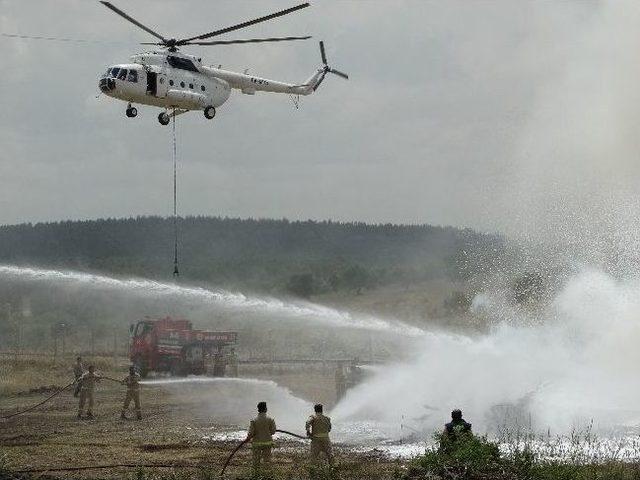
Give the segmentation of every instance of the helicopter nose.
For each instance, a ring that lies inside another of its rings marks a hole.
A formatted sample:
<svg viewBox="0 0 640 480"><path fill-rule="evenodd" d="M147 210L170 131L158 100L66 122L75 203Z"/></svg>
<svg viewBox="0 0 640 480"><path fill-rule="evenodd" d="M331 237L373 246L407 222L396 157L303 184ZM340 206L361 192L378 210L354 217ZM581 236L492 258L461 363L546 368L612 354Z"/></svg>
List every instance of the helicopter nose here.
<svg viewBox="0 0 640 480"><path fill-rule="evenodd" d="M115 89L115 79L108 77L104 77L99 80L99 85L98 85L100 90L105 93L109 92Z"/></svg>

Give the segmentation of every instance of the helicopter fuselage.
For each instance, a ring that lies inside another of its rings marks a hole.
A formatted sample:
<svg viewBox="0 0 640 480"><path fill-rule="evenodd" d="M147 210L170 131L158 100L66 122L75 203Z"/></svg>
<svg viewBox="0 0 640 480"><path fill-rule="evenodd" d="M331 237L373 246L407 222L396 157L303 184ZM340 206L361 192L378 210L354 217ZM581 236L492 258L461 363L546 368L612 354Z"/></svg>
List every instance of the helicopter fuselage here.
<svg viewBox="0 0 640 480"><path fill-rule="evenodd" d="M209 74L201 66L196 64L196 59L183 55L151 53L147 54L133 55L131 63L110 66L99 81L99 88L106 95L134 104L150 105L167 109L188 110L202 110L208 106L219 107L230 97L231 86L226 82Z"/></svg>
<svg viewBox="0 0 640 480"><path fill-rule="evenodd" d="M99 79L98 87L105 95L128 102L127 116L136 117L137 109L132 105L139 104L164 108L157 119L164 125L169 124L169 112L174 116L191 110L204 110L205 117L209 119L215 117L216 109L228 100L232 89L236 89L245 94L252 95L259 91L295 95L310 95L315 91L328 71L333 71L326 65L322 68L318 68L303 84L292 84L251 75L246 72L240 73L202 65L199 57L166 50L133 55L129 63L111 66Z"/></svg>

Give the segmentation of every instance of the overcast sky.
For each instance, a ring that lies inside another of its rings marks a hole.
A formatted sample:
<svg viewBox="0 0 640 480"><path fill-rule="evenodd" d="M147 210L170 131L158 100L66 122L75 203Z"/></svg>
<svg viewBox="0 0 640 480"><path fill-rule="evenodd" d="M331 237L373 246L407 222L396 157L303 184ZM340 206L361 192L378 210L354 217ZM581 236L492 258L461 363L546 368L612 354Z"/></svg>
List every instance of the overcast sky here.
<svg viewBox="0 0 640 480"><path fill-rule="evenodd" d="M183 214L446 224L512 232L553 215L562 218L596 199L607 202L620 191L633 202L640 189L639 141L640 71L638 66L640 3L581 1L360 1L316 0L309 9L227 36L227 38L313 34L314 40L286 44L190 48L183 51L200 55L206 63L286 81L301 82L320 64L317 40L325 39L330 64L350 74L350 81L329 76L317 94L303 98L298 111L285 95L261 94L246 96L235 92L211 122L198 111L178 117L179 165L179 212ZM0 0L0 32L100 40L106 42L90 45L1 38L3 60L0 125L0 223L158 214L169 215L172 208L171 129L157 123L157 109L142 106L136 119L125 118L125 103L98 95L97 79L107 66L128 61L129 55L144 50L136 43L153 39L93 0ZM168 37L194 35L288 7L297 1L189 1L113 0L118 7Z"/></svg>

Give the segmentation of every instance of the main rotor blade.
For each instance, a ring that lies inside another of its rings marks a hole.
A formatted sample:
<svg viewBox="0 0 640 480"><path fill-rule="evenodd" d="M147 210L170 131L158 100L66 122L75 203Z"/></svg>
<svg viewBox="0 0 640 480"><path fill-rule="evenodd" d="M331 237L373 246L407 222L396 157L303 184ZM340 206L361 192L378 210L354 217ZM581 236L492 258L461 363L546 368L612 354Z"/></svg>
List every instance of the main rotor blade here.
<svg viewBox="0 0 640 480"><path fill-rule="evenodd" d="M320 44L320 48L322 61L324 65L327 65L327 60L323 41L320 41L319 44Z"/></svg>
<svg viewBox="0 0 640 480"><path fill-rule="evenodd" d="M142 24L121 10L116 7L112 4L110 2L101 0L101 3L116 13L132 23L142 29L159 39L165 43L168 41L164 37L151 29Z"/></svg>
<svg viewBox="0 0 640 480"><path fill-rule="evenodd" d="M129 44L125 42L117 42L98 40L76 39L72 38L58 37L34 36L29 35L15 34L0 33L0 36L10 38L36 40L56 41L73 43L94 44Z"/></svg>
<svg viewBox="0 0 640 480"><path fill-rule="evenodd" d="M203 40L208 38L244 28L252 25L270 20L310 6L310 3L304 3L299 5L268 15L251 20L232 26L228 27L208 33L177 41L175 45L183 45L194 40Z"/></svg>
<svg viewBox="0 0 640 480"><path fill-rule="evenodd" d="M181 45L197 45L201 46L220 45L240 44L251 43L276 42L301 40L304 40L312 38L311 36L303 36L301 37L283 37L261 38L234 40L209 41L207 42L189 42Z"/></svg>
<svg viewBox="0 0 640 480"><path fill-rule="evenodd" d="M328 71L339 76L345 79L347 79L349 78L347 74L344 73L334 69L331 69Z"/></svg>

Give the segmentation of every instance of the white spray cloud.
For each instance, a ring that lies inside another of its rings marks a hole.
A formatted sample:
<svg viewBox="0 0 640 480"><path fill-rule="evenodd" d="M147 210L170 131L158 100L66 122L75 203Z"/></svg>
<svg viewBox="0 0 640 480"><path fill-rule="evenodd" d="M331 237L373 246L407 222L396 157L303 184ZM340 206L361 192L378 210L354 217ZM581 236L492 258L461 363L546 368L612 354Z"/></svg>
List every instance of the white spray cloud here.
<svg viewBox="0 0 640 480"><path fill-rule="evenodd" d="M267 402L269 413L276 421L278 429L292 430L297 433L303 434L304 421L312 413L312 404L295 396L287 389L278 385L274 381L240 378L224 378L191 377L179 379L170 379L148 380L141 382L144 389L162 388L166 391L178 395L190 395L194 397L204 399L199 410L209 412L217 425L223 424L248 427L249 420L256 416L256 406L259 401Z"/></svg>
<svg viewBox="0 0 640 480"><path fill-rule="evenodd" d="M637 377L637 366L640 361L640 278L618 281L603 272L588 270L570 279L544 313L544 323L526 326L503 322L489 334L476 338L438 334L427 335L417 341L416 356L411 362L385 366L369 380L351 391L332 413L337 422L372 420L389 436L400 436L402 423L425 432L441 427L453 408L460 407L478 431L495 431L501 414L518 408L524 424L530 420L534 429L562 431L585 426L593 419L596 428L605 429L636 425L640 420L640 410L637 403L640 387ZM490 308L501 303L485 303ZM502 312L494 311L502 319Z"/></svg>

